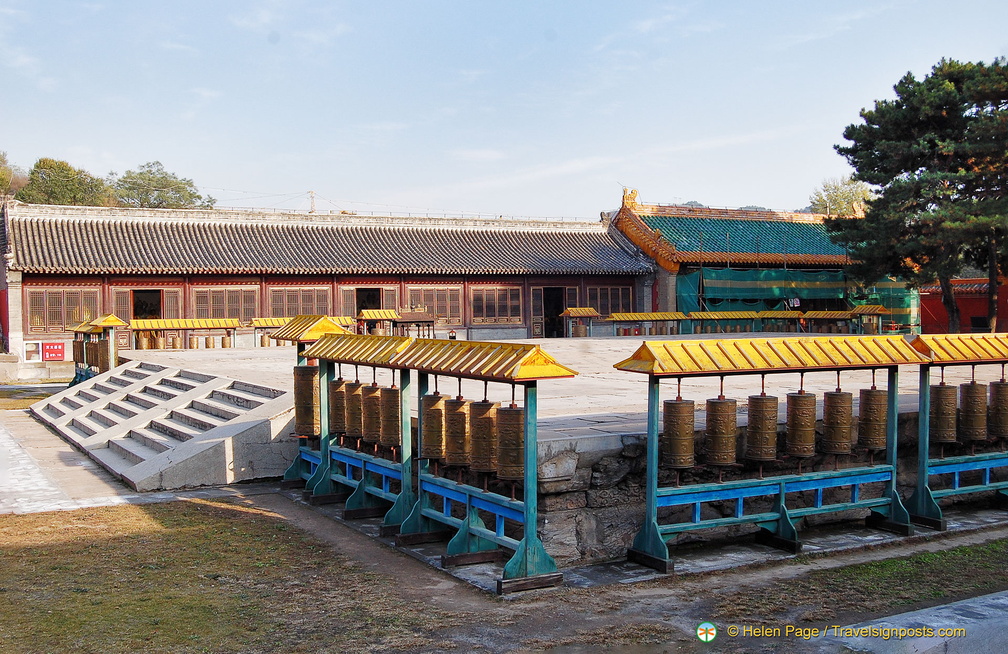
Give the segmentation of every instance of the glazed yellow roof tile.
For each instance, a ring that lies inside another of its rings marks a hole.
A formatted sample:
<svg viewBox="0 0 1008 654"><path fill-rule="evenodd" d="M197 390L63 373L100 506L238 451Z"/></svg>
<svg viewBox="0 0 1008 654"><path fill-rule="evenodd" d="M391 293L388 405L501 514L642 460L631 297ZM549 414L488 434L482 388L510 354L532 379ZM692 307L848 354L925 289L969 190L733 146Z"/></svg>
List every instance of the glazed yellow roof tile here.
<svg viewBox="0 0 1008 654"><path fill-rule="evenodd" d="M758 311L758 317L762 319L800 319L804 314L800 311L770 310Z"/></svg>
<svg viewBox="0 0 1008 654"><path fill-rule="evenodd" d="M589 307L571 307L564 310L560 315L562 317L577 317L596 318L601 316L596 309Z"/></svg>
<svg viewBox="0 0 1008 654"><path fill-rule="evenodd" d="M128 326L126 322L115 315L110 313L111 314L106 314L97 318L89 323L93 326L102 327L115 327Z"/></svg>
<svg viewBox="0 0 1008 654"><path fill-rule="evenodd" d="M106 328L96 325L94 325L89 322L83 322L69 329L71 331L77 333L102 333Z"/></svg>
<svg viewBox="0 0 1008 654"><path fill-rule="evenodd" d="M326 334L302 354L306 357L341 363L365 365L394 368L402 368L393 361L394 357L411 344L414 339L408 337L347 334Z"/></svg>
<svg viewBox="0 0 1008 654"><path fill-rule="evenodd" d="M253 318L250 325L257 328L262 327L278 327L286 325L291 319L290 317L262 317L258 318Z"/></svg>
<svg viewBox="0 0 1008 654"><path fill-rule="evenodd" d="M396 366L417 370L421 372L492 381L519 382L547 379L574 377L577 372L560 364L537 345L491 342L442 340L438 339L417 339L394 359Z"/></svg>
<svg viewBox="0 0 1008 654"><path fill-rule="evenodd" d="M677 312L626 312L614 313L610 315L609 320L616 322L664 321L681 320L688 319L685 313Z"/></svg>
<svg viewBox="0 0 1008 654"><path fill-rule="evenodd" d="M350 333L327 316L317 315L301 315L293 318L284 326L273 332L270 337L276 340L295 342L315 342L327 333Z"/></svg>
<svg viewBox="0 0 1008 654"><path fill-rule="evenodd" d="M755 319L759 317L756 311L725 311L721 312L715 311L697 311L689 313L689 319L694 320L736 320Z"/></svg>
<svg viewBox="0 0 1008 654"><path fill-rule="evenodd" d="M335 323L339 325L344 327L353 326L357 324L357 319L353 317L349 316L330 316L329 318Z"/></svg>
<svg viewBox="0 0 1008 654"><path fill-rule="evenodd" d="M397 311L389 309L363 309L358 315L358 319L363 320L399 320L401 317Z"/></svg>
<svg viewBox="0 0 1008 654"><path fill-rule="evenodd" d="M1008 362L1008 334L988 334L963 334L919 335L911 343L914 348L930 357L931 361L937 363Z"/></svg>
<svg viewBox="0 0 1008 654"><path fill-rule="evenodd" d="M848 311L808 311L803 314L803 318L810 319L843 320L849 320L852 316L852 312Z"/></svg>
<svg viewBox="0 0 1008 654"><path fill-rule="evenodd" d="M884 315L892 313L884 305L860 305L853 308L850 312L854 315Z"/></svg>
<svg viewBox="0 0 1008 654"><path fill-rule="evenodd" d="M927 363L927 358L913 347L901 336L845 336L822 338L796 337L761 339L756 338L676 341L645 341L631 357L614 365L617 369L660 376L689 376L713 374L767 373L771 372L874 368L895 365Z"/></svg>
<svg viewBox="0 0 1008 654"><path fill-rule="evenodd" d="M194 329L233 329L241 326L237 319L136 319L130 322L130 329L137 330Z"/></svg>

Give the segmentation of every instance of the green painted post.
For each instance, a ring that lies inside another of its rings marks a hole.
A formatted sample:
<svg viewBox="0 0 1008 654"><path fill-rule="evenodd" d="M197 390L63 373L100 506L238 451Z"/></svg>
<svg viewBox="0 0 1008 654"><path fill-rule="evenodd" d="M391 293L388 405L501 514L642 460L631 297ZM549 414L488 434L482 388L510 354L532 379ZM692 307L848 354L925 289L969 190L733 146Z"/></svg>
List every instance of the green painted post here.
<svg viewBox="0 0 1008 654"><path fill-rule="evenodd" d="M935 500L929 488L930 398L930 365L921 365L920 370L918 422L919 420L917 475L915 490L910 500L911 519L916 523L939 530L946 530L946 524L940 507Z"/></svg>
<svg viewBox="0 0 1008 654"><path fill-rule="evenodd" d="M426 493L422 493L418 490L414 503L408 515L400 527L400 534L415 533L422 533L431 531L430 521L421 514L422 509L429 506L430 501ZM418 414L417 418L418 428L418 442L417 451L420 452L422 447L423 423L423 416L421 398L427 394L429 389L429 377L427 373L417 372L417 380ZM419 459L418 464L418 471L419 475L427 474L429 470L429 462L425 459Z"/></svg>
<svg viewBox="0 0 1008 654"><path fill-rule="evenodd" d="M888 489L891 503L889 509L888 521L900 525L905 525L911 534L912 532L909 513L903 505L898 495L896 473L898 465L897 447L898 443L898 366L888 367L887 412L887 464L893 467L893 472Z"/></svg>
<svg viewBox="0 0 1008 654"><path fill-rule="evenodd" d="M301 366L306 365L307 361L306 357L303 356L304 351L307 349L308 345L306 343L298 342L296 343L297 361L296 365Z"/></svg>
<svg viewBox="0 0 1008 654"><path fill-rule="evenodd" d="M330 442L331 437L329 419L329 384L334 378L335 364L331 361L323 361L319 360L320 392L320 453L321 461L320 466L323 470L321 479L317 482L313 490L313 495L324 495L332 493Z"/></svg>
<svg viewBox="0 0 1008 654"><path fill-rule="evenodd" d="M509 579L557 572L556 563L546 551L537 533L538 503L537 396L537 382L531 381L525 383L524 407L525 411L524 470L524 536L515 554L505 565L503 577Z"/></svg>
<svg viewBox="0 0 1008 654"><path fill-rule="evenodd" d="M660 379L652 374L648 376L648 411L647 456L645 494L645 513L644 522L633 543L631 555L633 559L633 551L641 553L647 557L667 561L668 551L666 544L660 533L657 522L658 451L659 426L660 422Z"/></svg>
<svg viewBox="0 0 1008 654"><path fill-rule="evenodd" d="M393 506L384 518L383 524L388 526L393 525L399 525L405 521L416 502L416 493L413 486L413 457L411 417L412 395L411 371L403 368L399 373L401 426L401 490Z"/></svg>

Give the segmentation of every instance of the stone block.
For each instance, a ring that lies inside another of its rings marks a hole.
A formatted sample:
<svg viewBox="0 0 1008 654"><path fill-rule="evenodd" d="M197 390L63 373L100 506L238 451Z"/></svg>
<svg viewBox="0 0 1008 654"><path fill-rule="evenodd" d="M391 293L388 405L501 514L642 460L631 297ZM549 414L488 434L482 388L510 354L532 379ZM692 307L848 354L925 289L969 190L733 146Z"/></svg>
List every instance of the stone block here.
<svg viewBox="0 0 1008 654"><path fill-rule="evenodd" d="M585 508L587 505L587 500L584 492L570 492L565 493L546 495L539 498L538 508L542 512L552 512L570 510Z"/></svg>
<svg viewBox="0 0 1008 654"><path fill-rule="evenodd" d="M602 459L593 466L591 481L591 487L600 489L611 488L621 482L631 472L631 464L628 460L621 457L609 456Z"/></svg>
<svg viewBox="0 0 1008 654"><path fill-rule="evenodd" d="M579 457L576 452L568 450L557 454L549 459L539 464L539 479L544 482L551 481L560 481L569 480L573 478L577 468Z"/></svg>
<svg viewBox="0 0 1008 654"><path fill-rule="evenodd" d="M587 468L576 469L573 478L548 481L544 481L540 480L539 487L540 494L554 494L588 490L590 485L592 474L592 470Z"/></svg>

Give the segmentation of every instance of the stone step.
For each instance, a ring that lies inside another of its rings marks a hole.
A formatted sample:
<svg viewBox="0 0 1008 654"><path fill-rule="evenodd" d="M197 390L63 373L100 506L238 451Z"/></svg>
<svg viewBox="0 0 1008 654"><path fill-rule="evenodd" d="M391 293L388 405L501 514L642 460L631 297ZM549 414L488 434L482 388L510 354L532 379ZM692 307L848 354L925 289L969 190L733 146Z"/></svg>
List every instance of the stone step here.
<svg viewBox="0 0 1008 654"><path fill-rule="evenodd" d="M105 408L109 411L125 418L130 418L138 414L136 412L117 402L109 402Z"/></svg>
<svg viewBox="0 0 1008 654"><path fill-rule="evenodd" d="M209 398L244 409L253 409L263 404L264 398L258 395L246 393L232 387L225 389L220 389L212 391Z"/></svg>
<svg viewBox="0 0 1008 654"><path fill-rule="evenodd" d="M192 390L198 385L196 384L180 380L176 377L164 377L157 385L171 388L185 392Z"/></svg>
<svg viewBox="0 0 1008 654"><path fill-rule="evenodd" d="M254 384L238 380L236 380L229 389L256 396L263 397L269 399L274 399L284 393L284 391Z"/></svg>
<svg viewBox="0 0 1008 654"><path fill-rule="evenodd" d="M82 434L86 437L91 437L98 433L107 429L107 425L105 425L92 418L84 416L79 416L74 418L70 421L69 426L74 428L78 432Z"/></svg>
<svg viewBox="0 0 1008 654"><path fill-rule="evenodd" d="M112 427L116 425L120 422L114 415L110 415L98 409L92 409L86 416L94 421L102 424L106 427Z"/></svg>
<svg viewBox="0 0 1008 654"><path fill-rule="evenodd" d="M160 365L148 362L141 362L138 367L141 370L152 372L160 372L165 370L165 366Z"/></svg>
<svg viewBox="0 0 1008 654"><path fill-rule="evenodd" d="M121 374L125 377L131 378L135 380L142 380L147 379L150 375L146 374L140 370L136 369L124 369Z"/></svg>
<svg viewBox="0 0 1008 654"><path fill-rule="evenodd" d="M187 370L180 370L177 376L178 377L191 380L199 383L200 384L209 382L216 378L215 376Z"/></svg>
<svg viewBox="0 0 1008 654"><path fill-rule="evenodd" d="M133 385L136 381L126 379L116 376L110 376L107 381L117 386L124 388Z"/></svg>
<svg viewBox="0 0 1008 654"><path fill-rule="evenodd" d="M58 418L64 416L65 412L59 409L55 403L49 403L44 406L44 411L50 415Z"/></svg>
<svg viewBox="0 0 1008 654"><path fill-rule="evenodd" d="M118 476L124 471L137 463L124 457L119 449L108 447L91 449L87 452L89 456L100 465L114 475Z"/></svg>
<svg viewBox="0 0 1008 654"><path fill-rule="evenodd" d="M153 408L157 403L135 394L128 394L124 396L123 401L141 408L145 410Z"/></svg>
<svg viewBox="0 0 1008 654"><path fill-rule="evenodd" d="M79 402L75 400L70 397L64 397L60 400L60 404L61 404L73 410L80 409L83 405Z"/></svg>
<svg viewBox="0 0 1008 654"><path fill-rule="evenodd" d="M75 397L79 398L85 401L85 403L95 402L98 401L100 396L96 394L84 389L80 389L75 393Z"/></svg>
<svg viewBox="0 0 1008 654"><path fill-rule="evenodd" d="M140 392L142 394L158 398L161 400L172 400L178 395L154 386L145 386Z"/></svg>
<svg viewBox="0 0 1008 654"><path fill-rule="evenodd" d="M178 442L162 434L141 428L130 429L127 437L138 442L147 447L159 453L172 449Z"/></svg>
<svg viewBox="0 0 1008 654"><path fill-rule="evenodd" d="M204 414L189 411L180 407L171 411L169 417L192 427L202 432L208 431L223 424L222 420L215 418L212 419Z"/></svg>
<svg viewBox="0 0 1008 654"><path fill-rule="evenodd" d="M220 403L208 397L203 399L193 400L187 408L199 413L210 415L225 421L234 419L240 415L240 412L232 409L233 405Z"/></svg>
<svg viewBox="0 0 1008 654"><path fill-rule="evenodd" d="M135 465L157 456L161 453L132 438L120 438L108 440L108 448L127 461Z"/></svg>
<svg viewBox="0 0 1008 654"><path fill-rule="evenodd" d="M90 389L106 395L111 394L117 392L117 389L112 388L101 383L95 382L90 387Z"/></svg>
<svg viewBox="0 0 1008 654"><path fill-rule="evenodd" d="M202 432L191 427L191 426L171 418L160 418L151 421L147 426L149 430L157 432L179 441L187 441L197 436Z"/></svg>

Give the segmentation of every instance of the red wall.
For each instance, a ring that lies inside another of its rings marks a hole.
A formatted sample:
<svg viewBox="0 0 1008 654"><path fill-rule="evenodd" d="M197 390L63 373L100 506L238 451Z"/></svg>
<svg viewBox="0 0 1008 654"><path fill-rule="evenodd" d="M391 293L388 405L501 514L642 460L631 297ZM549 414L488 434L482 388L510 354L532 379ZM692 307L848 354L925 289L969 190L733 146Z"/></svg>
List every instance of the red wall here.
<svg viewBox="0 0 1008 654"><path fill-rule="evenodd" d="M948 331L948 315L942 302L940 293L921 293L921 333L944 333ZM971 322L971 317L978 317L986 321L987 315L987 294L966 293L960 294L956 294L960 315L961 332L967 333L972 331ZM1008 331L1008 286L1001 286L998 291L998 313L997 332L1003 332Z"/></svg>

